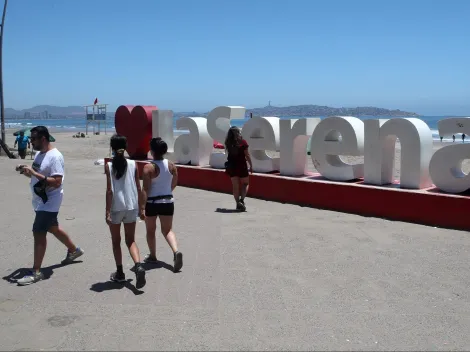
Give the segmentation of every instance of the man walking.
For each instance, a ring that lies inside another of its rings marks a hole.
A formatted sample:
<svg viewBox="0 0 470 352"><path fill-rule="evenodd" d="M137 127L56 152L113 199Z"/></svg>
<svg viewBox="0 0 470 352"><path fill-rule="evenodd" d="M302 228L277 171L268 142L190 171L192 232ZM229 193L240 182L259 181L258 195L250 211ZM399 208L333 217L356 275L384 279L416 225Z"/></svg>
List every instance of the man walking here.
<svg viewBox="0 0 470 352"><path fill-rule="evenodd" d="M27 148L30 149L30 141L28 137L24 135L24 131L20 131L20 132L16 139L15 138L14 146L15 148L18 143L18 153L21 158L21 159L25 159L27 152Z"/></svg>
<svg viewBox="0 0 470 352"><path fill-rule="evenodd" d="M26 176L31 178L30 185L32 193L32 204L36 214L33 226L34 248L34 262L32 272L17 281L18 285L28 285L44 279L44 275L40 270L46 250L47 244L47 232L51 233L68 248L66 257L61 264L68 264L84 254L83 250L76 246L58 224L58 214L62 201L63 196L64 160L63 156L56 148L51 145L49 132L47 128L43 126L37 126L31 130L31 142L34 150L38 151L34 159L32 167L23 165L19 167L19 171Z"/></svg>

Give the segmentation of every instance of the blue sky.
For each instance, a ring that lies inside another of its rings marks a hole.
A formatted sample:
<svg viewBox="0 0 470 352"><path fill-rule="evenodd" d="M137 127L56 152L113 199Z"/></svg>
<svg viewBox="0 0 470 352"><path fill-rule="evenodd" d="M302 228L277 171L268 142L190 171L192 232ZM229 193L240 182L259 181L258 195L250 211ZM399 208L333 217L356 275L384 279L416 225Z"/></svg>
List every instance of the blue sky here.
<svg viewBox="0 0 470 352"><path fill-rule="evenodd" d="M429 1L291 0L166 0L10 0L6 18L4 44L4 85L6 106L19 109L45 104L65 106L92 104L95 97L115 108L122 104L147 104L177 111L207 110L219 105L265 106L270 99L273 105L316 104L334 106L374 106L414 111L426 115L456 114L470 116L470 0Z"/></svg>

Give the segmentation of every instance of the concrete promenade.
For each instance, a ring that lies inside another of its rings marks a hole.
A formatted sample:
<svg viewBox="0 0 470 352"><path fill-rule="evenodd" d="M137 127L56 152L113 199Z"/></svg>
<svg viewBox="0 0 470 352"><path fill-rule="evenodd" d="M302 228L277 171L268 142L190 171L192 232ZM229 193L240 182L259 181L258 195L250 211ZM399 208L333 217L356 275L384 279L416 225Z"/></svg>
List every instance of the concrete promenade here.
<svg viewBox="0 0 470 352"><path fill-rule="evenodd" d="M91 160L66 160L65 198L59 219L74 241L86 251L77 264L60 266L66 249L50 234L44 267L48 279L28 287L20 287L11 282L19 269L31 267L33 248L31 229L33 216L27 179L14 173L14 166L20 161L0 159L0 225L0 270L4 280L0 280L0 350L325 350L470 350L470 237L468 233L319 210L247 198L248 213L235 213L225 209L234 207L229 195L184 188L176 189L175 231L185 260L182 272L173 274L171 251L160 233L157 238L159 265L148 267L146 287L141 291L134 289L135 277L129 270L131 261L123 240L124 264L128 282L123 285L108 282L114 263L109 232L104 220L105 200L105 178L102 166L94 166ZM137 240L143 258L147 251L144 223L138 223Z"/></svg>

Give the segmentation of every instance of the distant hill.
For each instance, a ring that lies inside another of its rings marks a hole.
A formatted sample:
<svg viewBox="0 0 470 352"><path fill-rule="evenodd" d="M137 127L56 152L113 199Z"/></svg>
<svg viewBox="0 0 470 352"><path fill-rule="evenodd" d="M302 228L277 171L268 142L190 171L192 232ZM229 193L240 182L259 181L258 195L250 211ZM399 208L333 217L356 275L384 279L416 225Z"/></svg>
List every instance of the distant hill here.
<svg viewBox="0 0 470 352"><path fill-rule="evenodd" d="M392 110L374 107L336 108L332 107L315 105L297 105L284 107L268 106L246 110L246 116L249 117L251 112L255 116L281 116L304 117L340 115L345 116L373 116L396 117L415 117L419 116L417 113L398 110L399 109ZM75 117L84 116L86 110L81 106L70 106L64 107L48 105L39 105L28 109L18 110L10 108L5 108L5 115L7 118L15 116L18 117L23 117L25 112L38 113L42 113L46 111L54 117ZM203 113L194 111L192 112L175 112L174 117L193 116L207 116L208 112ZM108 111L108 116L114 116L114 112Z"/></svg>
<svg viewBox="0 0 470 352"><path fill-rule="evenodd" d="M36 113L42 113L46 111L50 114L54 116L84 116L86 110L81 106L70 106L64 107L48 105L39 105L28 109L18 110L10 108L5 108L5 116L8 117L15 115L19 116L23 116L25 112Z"/></svg>
<svg viewBox="0 0 470 352"><path fill-rule="evenodd" d="M85 111L85 109L81 106L69 106L65 107L46 105L41 105L28 109L26 109L26 111L35 112L40 112L45 111L47 110L50 114L55 115L76 115L78 114L83 115Z"/></svg>
<svg viewBox="0 0 470 352"><path fill-rule="evenodd" d="M251 112L255 116L273 116L296 117L332 116L334 115L345 116L354 116L358 117L363 116L405 117L419 117L417 113L398 110L391 110L382 108L372 107L340 108L335 108L326 106L312 105L298 105L296 106L280 107L272 106L268 106L261 108L247 109L245 117L249 117ZM208 112L204 113L196 112L179 112L174 114L175 117L194 116L207 116Z"/></svg>
<svg viewBox="0 0 470 352"><path fill-rule="evenodd" d="M338 108L315 105L298 105L296 106L278 107L272 106L268 106L261 108L247 109L247 117L251 112L255 116L290 116L301 117L324 116L331 116L335 115L344 116L376 116L399 117L415 117L419 116L417 113L398 110L392 110L374 107Z"/></svg>

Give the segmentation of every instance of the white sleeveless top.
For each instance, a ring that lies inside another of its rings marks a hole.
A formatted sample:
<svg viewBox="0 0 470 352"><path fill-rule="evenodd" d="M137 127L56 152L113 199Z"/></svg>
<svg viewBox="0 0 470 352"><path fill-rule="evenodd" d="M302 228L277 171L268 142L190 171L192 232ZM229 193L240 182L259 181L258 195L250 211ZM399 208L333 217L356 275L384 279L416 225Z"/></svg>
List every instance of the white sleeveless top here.
<svg viewBox="0 0 470 352"><path fill-rule="evenodd" d="M148 202L157 203L173 203L174 201L173 197L166 199L159 199L151 200L150 198L154 197L163 196L168 196L172 195L172 189L171 187L173 176L169 170L167 158L162 160L153 160L152 162L159 168L160 172L158 176L152 179L150 189L148 193Z"/></svg>
<svg viewBox="0 0 470 352"><path fill-rule="evenodd" d="M112 202L111 211L114 212L132 210L138 210L139 207L138 202L138 194L136 184L135 176L136 166L135 161L131 160L127 160L127 169L125 173L119 180L115 178L113 173L112 162L108 162L108 166L110 171L111 181L111 185L113 193L113 198Z"/></svg>

